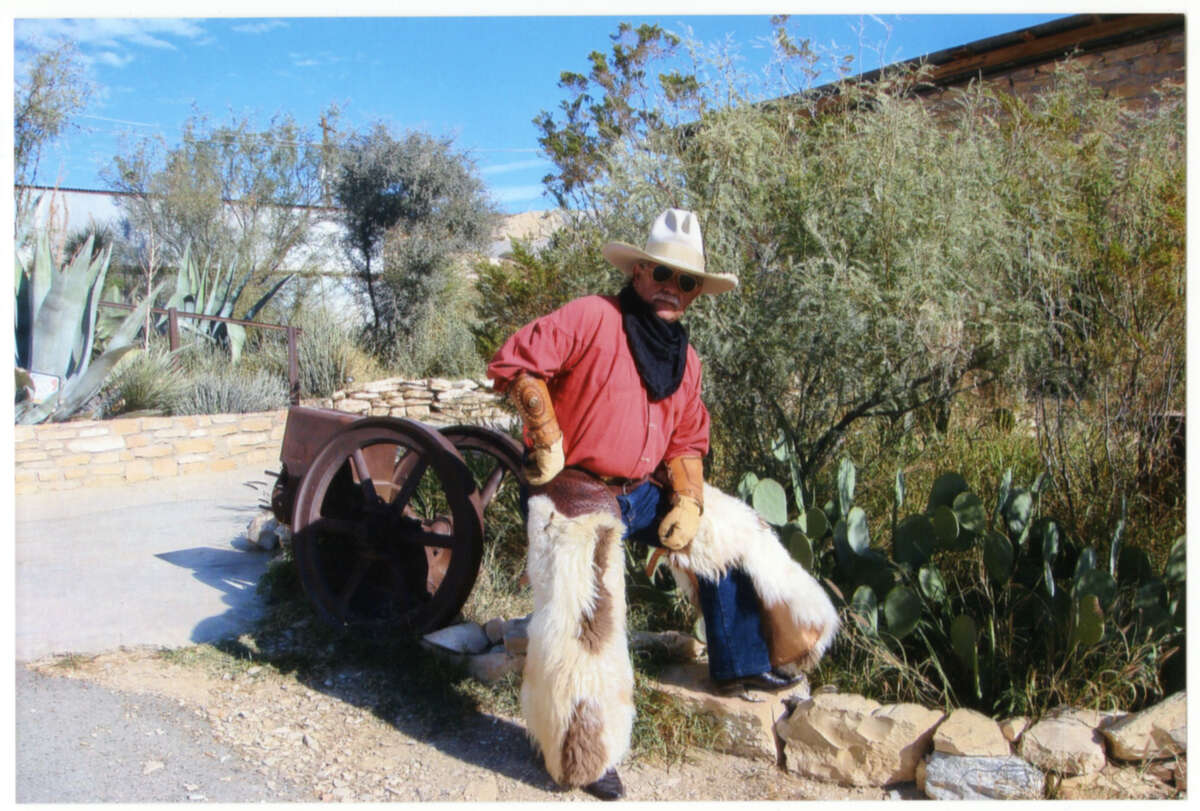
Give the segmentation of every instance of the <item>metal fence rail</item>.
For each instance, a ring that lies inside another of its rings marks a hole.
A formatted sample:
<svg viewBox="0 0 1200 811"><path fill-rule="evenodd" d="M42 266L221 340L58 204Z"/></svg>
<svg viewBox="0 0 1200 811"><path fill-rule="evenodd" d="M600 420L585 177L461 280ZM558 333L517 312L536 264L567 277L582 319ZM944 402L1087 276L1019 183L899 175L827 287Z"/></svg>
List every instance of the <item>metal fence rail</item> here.
<svg viewBox="0 0 1200 811"><path fill-rule="evenodd" d="M288 344L289 397L291 405L300 405L300 393L297 346L301 328L293 326L266 323L181 311L175 308L151 308L150 313L168 316L168 336L170 351L174 351L180 347L179 326L178 318L189 318L212 321L286 332ZM100 301L99 306L128 310L134 310L136 305L114 302Z"/></svg>

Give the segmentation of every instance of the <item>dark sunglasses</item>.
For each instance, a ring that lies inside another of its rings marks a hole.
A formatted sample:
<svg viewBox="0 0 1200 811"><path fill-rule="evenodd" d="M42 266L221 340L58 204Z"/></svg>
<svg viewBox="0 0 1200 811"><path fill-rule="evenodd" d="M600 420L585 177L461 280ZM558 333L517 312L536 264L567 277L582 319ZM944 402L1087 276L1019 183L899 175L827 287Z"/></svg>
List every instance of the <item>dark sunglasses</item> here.
<svg viewBox="0 0 1200 811"><path fill-rule="evenodd" d="M676 279L676 284L680 291L684 293L689 293L697 289L701 286L701 280L696 277L677 272L671 268L661 265L657 265L652 272L652 277L655 282L660 283L666 282L674 276Z"/></svg>

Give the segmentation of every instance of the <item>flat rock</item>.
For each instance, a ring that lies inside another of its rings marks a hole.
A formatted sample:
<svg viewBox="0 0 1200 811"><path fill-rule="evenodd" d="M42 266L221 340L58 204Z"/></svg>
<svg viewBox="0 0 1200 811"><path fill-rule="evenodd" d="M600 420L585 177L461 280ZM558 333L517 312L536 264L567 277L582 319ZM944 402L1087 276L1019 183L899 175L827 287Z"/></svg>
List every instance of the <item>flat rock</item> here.
<svg viewBox="0 0 1200 811"><path fill-rule="evenodd" d="M526 656L520 655L513 655L502 649L501 650L470 656L465 659L468 672L475 678L487 684L492 684L501 680L511 673L522 673Z"/></svg>
<svg viewBox="0 0 1200 811"><path fill-rule="evenodd" d="M1102 733L1108 741L1111 754L1116 758L1126 761L1152 760L1175 757L1186 752L1187 721L1186 693L1180 692L1143 711L1128 715L1103 729Z"/></svg>
<svg viewBox="0 0 1200 811"><path fill-rule="evenodd" d="M933 736L933 746L935 751L951 755L986 758L1005 758L1012 754L1010 743L1003 733L998 723L983 713L967 708L961 708L953 711L936 729Z"/></svg>
<svg viewBox="0 0 1200 811"><path fill-rule="evenodd" d="M423 640L433 646L455 653L474 655L484 653L490 646L487 634L481 626L475 623L462 623L434 631L424 636Z"/></svg>
<svg viewBox="0 0 1200 811"><path fill-rule="evenodd" d="M1099 731L1073 717L1047 717L1032 725L1022 736L1019 748L1021 756L1039 769L1055 772L1067 776L1078 776L1096 773L1103 769L1107 762L1103 740Z"/></svg>
<svg viewBox="0 0 1200 811"><path fill-rule="evenodd" d="M1014 744L1018 742L1021 736L1030 724L1030 719L1023 716L1002 719L999 723L999 727L1002 733L1009 742Z"/></svg>
<svg viewBox="0 0 1200 811"><path fill-rule="evenodd" d="M670 630L659 632L634 631L630 636L630 649L649 652L663 657L671 661L687 662L696 661L705 650L704 644L691 635L676 631Z"/></svg>
<svg viewBox="0 0 1200 811"><path fill-rule="evenodd" d="M798 702L790 714L776 724L777 732L786 745L789 767L800 774L814 779L859 786L885 786L915 780L916 766L930 748L934 730L945 716L942 712L913 704L896 704L884 705L861 696L824 693Z"/></svg>
<svg viewBox="0 0 1200 811"><path fill-rule="evenodd" d="M1000 757L972 757L949 754L935 751L918 767L918 783L928 798L938 800L1039 800L1044 798L1045 780L1043 773L1019 757L1008 755Z"/></svg>
<svg viewBox="0 0 1200 811"><path fill-rule="evenodd" d="M505 624L503 632L503 642L505 650L514 655L524 655L528 647L528 631L529 617L512 619Z"/></svg>
<svg viewBox="0 0 1200 811"><path fill-rule="evenodd" d="M1047 713L1045 718L1073 719L1094 729L1104 729L1129 714L1121 711L1102 711L1091 709L1066 706L1060 706Z"/></svg>
<svg viewBox="0 0 1200 811"><path fill-rule="evenodd" d="M1175 788L1141 769L1133 767L1122 767L1110 764L1100 771L1092 774L1062 779L1058 787L1057 799L1068 800L1125 800L1164 799L1175 795Z"/></svg>
<svg viewBox="0 0 1200 811"><path fill-rule="evenodd" d="M777 693L752 691L736 696L722 696L715 693L715 687L708 675L707 665L702 663L685 663L665 667L659 676L659 688L678 699L694 713L708 714L719 722L723 731L715 746L718 751L745 757L764 757L775 760L778 753L775 736L775 722L785 714L783 699L790 694L785 691Z"/></svg>

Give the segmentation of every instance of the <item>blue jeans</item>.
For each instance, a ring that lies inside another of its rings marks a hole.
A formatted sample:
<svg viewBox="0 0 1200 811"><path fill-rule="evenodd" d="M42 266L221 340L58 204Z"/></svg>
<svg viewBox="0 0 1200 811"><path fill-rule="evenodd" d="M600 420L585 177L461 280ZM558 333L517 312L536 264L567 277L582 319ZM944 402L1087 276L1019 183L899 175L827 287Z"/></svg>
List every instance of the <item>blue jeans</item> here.
<svg viewBox="0 0 1200 811"><path fill-rule="evenodd" d="M760 603L749 576L739 569L731 569L716 582L697 576L699 597L706 629L710 677L715 680L726 680L762 674L771 669L768 649L760 627ZM669 503L661 497L661 489L650 481L627 494L617 497L626 531L624 537L649 546L661 546L657 532L658 524L669 509Z"/></svg>

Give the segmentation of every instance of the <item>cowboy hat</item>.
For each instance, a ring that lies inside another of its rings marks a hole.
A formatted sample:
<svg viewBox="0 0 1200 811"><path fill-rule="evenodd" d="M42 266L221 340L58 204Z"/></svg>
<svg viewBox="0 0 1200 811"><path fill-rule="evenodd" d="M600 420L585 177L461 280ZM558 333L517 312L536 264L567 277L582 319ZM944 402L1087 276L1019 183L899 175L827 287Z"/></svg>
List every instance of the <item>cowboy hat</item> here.
<svg viewBox="0 0 1200 811"><path fill-rule="evenodd" d="M703 278L702 293L716 294L736 288L738 282L737 277L731 274L706 272L700 225L694 212L677 209L667 209L654 221L644 251L624 242L611 242L602 247L602 254L608 261L628 276L632 276L634 264L645 262L664 265L681 272Z"/></svg>

